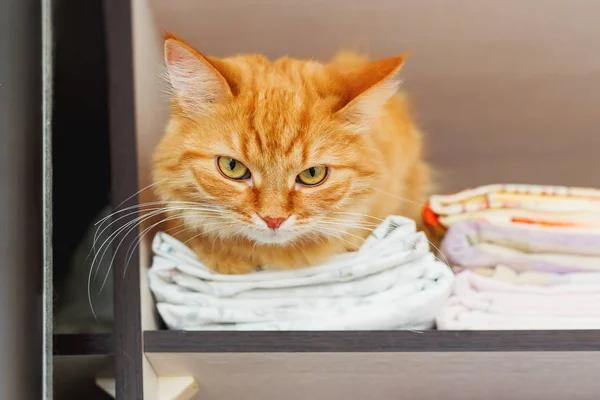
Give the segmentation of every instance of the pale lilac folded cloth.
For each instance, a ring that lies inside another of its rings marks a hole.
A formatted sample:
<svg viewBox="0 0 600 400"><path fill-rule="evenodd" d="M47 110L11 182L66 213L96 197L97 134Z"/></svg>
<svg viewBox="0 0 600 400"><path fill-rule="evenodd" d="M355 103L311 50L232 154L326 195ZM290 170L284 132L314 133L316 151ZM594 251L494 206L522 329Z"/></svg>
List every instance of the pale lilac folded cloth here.
<svg viewBox="0 0 600 400"><path fill-rule="evenodd" d="M535 271L557 273L592 271L600 271L600 230L541 226L541 225L493 222L488 220L472 220L454 224L450 227L442 244L442 252L453 266L468 268L494 267L501 264L519 271Z"/></svg>
<svg viewBox="0 0 600 400"><path fill-rule="evenodd" d="M597 279L590 279L590 283L562 284L547 286L525 285L514 285L483 276L471 271L465 271L457 274L452 295L436 318L437 327L441 330L549 330L572 329L600 329L600 272Z"/></svg>

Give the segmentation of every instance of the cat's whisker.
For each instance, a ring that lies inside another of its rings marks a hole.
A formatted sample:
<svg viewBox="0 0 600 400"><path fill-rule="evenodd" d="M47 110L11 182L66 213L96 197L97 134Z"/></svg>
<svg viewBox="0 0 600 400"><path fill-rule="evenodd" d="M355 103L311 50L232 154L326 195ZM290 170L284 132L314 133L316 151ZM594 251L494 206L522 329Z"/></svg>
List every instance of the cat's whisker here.
<svg viewBox="0 0 600 400"><path fill-rule="evenodd" d="M144 207L154 206L171 205L188 206L192 206L209 210L217 209L217 206L206 205L206 204L196 202L184 201L155 201L149 202L136 204L116 211L104 217L95 223L95 225L101 224L105 221L111 218L117 214L130 210L134 209L138 209L140 212L144 211Z"/></svg>
<svg viewBox="0 0 600 400"><path fill-rule="evenodd" d="M320 217L319 220L330 222L341 222L351 224L355 224L363 226L373 226L375 227L379 225L379 223L372 222L360 220L361 219L348 219L336 218L324 217Z"/></svg>
<svg viewBox="0 0 600 400"><path fill-rule="evenodd" d="M299 252L304 256L305 256L306 252L301 248L299 244L293 241L288 244L290 244ZM305 258L306 260L306 257Z"/></svg>
<svg viewBox="0 0 600 400"><path fill-rule="evenodd" d="M326 245L327 243L327 238L321 235L316 235L315 237L319 242L320 243Z"/></svg>
<svg viewBox="0 0 600 400"><path fill-rule="evenodd" d="M333 211L330 213L344 215L348 215L364 217L374 219L382 222L385 220L383 219L366 214L359 213L353 212L337 212Z"/></svg>
<svg viewBox="0 0 600 400"><path fill-rule="evenodd" d="M370 227L378 226L380 224L378 223L352 218L348 218L344 217L338 218L326 218L328 217L322 218L323 217L319 218L318 217L318 221L322 221L336 223L342 223L352 225Z"/></svg>
<svg viewBox="0 0 600 400"><path fill-rule="evenodd" d="M138 213L142 212L148 208L145 208L150 206L158 208L165 208L161 207L166 203L158 201L143 203L137 204L115 211L108 215L102 218L95 223L95 225L100 225L99 229L107 220L111 219L118 214L132 210L136 210Z"/></svg>
<svg viewBox="0 0 600 400"><path fill-rule="evenodd" d="M175 237L185 232L192 230L198 229L198 227L194 226L188 226L190 225L185 222L181 224L171 228L165 230L165 233L169 233L169 235ZM186 227L183 229L181 229L176 232L170 233L169 232L173 230L182 227Z"/></svg>
<svg viewBox="0 0 600 400"><path fill-rule="evenodd" d="M136 214L145 213L149 211L163 210L166 212L173 210L175 211L182 208L184 206L174 207L170 206L166 207L159 207L139 209L139 205L136 205L120 211L113 213L103 218L94 225L100 224L96 230L96 234L94 236L94 243L95 245L95 240L98 235L98 232L102 227L105 221L119 213L133 209L138 209L135 211L129 212L125 215L121 216L113 221L106 227L101 231L99 235L101 235L106 229L117 221L125 217ZM156 202L156 204L151 205L164 204L160 202Z"/></svg>
<svg viewBox="0 0 600 400"><path fill-rule="evenodd" d="M135 243L131 243L127 250L126 254L130 254L128 255L126 263L126 267L128 266L135 251L135 250L140 243L144 236L153 229L162 223L180 218L182 218L182 215L174 215L157 222L146 228L139 234L137 239ZM219 218L219 216L208 215L203 213L197 213L205 216L209 216L212 218ZM183 226L187 225L183 223L174 228L165 230L167 231ZM187 230L193 229L196 227L189 227L191 228L181 230L177 233L183 232ZM195 214L194 210L188 210L188 213ZM226 218L225 216L221 218Z"/></svg>
<svg viewBox="0 0 600 400"><path fill-rule="evenodd" d="M88 274L87 291L88 302L93 316L96 321L98 320L95 311L93 307L91 296L91 284L92 274L94 270L94 265L99 254L103 247L106 245L106 248L98 261L98 271L99 269L106 250L118 235L121 232L128 228L130 225L140 223L142 217L138 217L128 222L111 233L108 238L104 241L95 254ZM111 265L108 266L107 277L110 273Z"/></svg>
<svg viewBox="0 0 600 400"><path fill-rule="evenodd" d="M109 267L102 284L99 293L103 290L103 289L109 276L111 270L120 247L127 236L135 229L144 222L158 214L146 216L139 220L134 224L129 229L123 236L114 250L113 255L109 264ZM156 224L158 224L169 220L178 218L178 216L170 216L163 219ZM127 262L124 267L123 277L125 276L128 266ZM107 245L104 252L102 258L108 247ZM116 236L113 240L116 240Z"/></svg>
<svg viewBox="0 0 600 400"><path fill-rule="evenodd" d="M256 241L254 241L254 244L251 251L251 254L253 254L258 244L258 242ZM214 247L214 244L213 245Z"/></svg>
<svg viewBox="0 0 600 400"><path fill-rule="evenodd" d="M186 244L192 240L197 238L203 235L214 231L222 228L226 226L230 226L236 224L236 222L232 222L228 223L225 223L213 229L212 229L205 231L200 232L199 234L192 237L184 242L184 244Z"/></svg>
<svg viewBox="0 0 600 400"><path fill-rule="evenodd" d="M125 238L139 225L151 218L164 212L163 208L140 217L129 222L115 231L109 237L102 245L99 250L106 245L98 262L98 268L94 277L95 280L100 265L103 258L111 244L121 232L130 227L121 240L114 251L114 253L100 291L101 292L106 282L118 251ZM179 218L182 216L180 215L172 215L161 220L149 228L146 228L142 236L152 228L166 221ZM127 261L124 270L124 274L126 273L128 265L134 252L130 252L132 253L127 257ZM180 210L197 212L196 210L189 208L182 208ZM93 270L93 264L97 256L96 253L90 272ZM141 236L135 245L136 246L140 244ZM131 243L128 249L128 253L131 248ZM214 215L211 217L219 217Z"/></svg>
<svg viewBox="0 0 600 400"><path fill-rule="evenodd" d="M91 252L96 252L96 245L98 236L100 236L111 226L119 220L132 215L142 213L146 213L149 211L154 211L163 210L163 212L167 212L175 209L175 207L162 207L146 208L140 209L140 205L134 205L136 206L127 207L126 209L115 212L103 218L94 225L100 224L96 230L94 234L93 243L92 247ZM103 228L104 223L110 218L122 212L127 211L132 209L136 209L136 211L130 212L125 215L121 216L107 225L107 226ZM152 202L144 205L144 207L152 205L163 205L165 202ZM187 204L187 202L182 202L182 204ZM190 205L194 205L194 203L190 203ZM90 254L88 254L89 259Z"/></svg>
<svg viewBox="0 0 600 400"><path fill-rule="evenodd" d="M211 257L214 253L214 248L217 241L220 237L222 233L223 232L219 232L215 237L213 240L211 248ZM215 222L213 223L205 224L205 226L209 225L213 225L219 222ZM230 217L226 217L229 219L231 219L231 223L232 222L238 223ZM239 232L240 230L244 228L240 228L241 229L237 231Z"/></svg>
<svg viewBox="0 0 600 400"><path fill-rule="evenodd" d="M131 199L142 192L143 191L148 189L156 185L166 181L169 179L167 178L163 178L165 179L162 179L152 183L149 185L141 189L124 200L118 205L114 208L117 209Z"/></svg>
<svg viewBox="0 0 600 400"><path fill-rule="evenodd" d="M319 221L319 225L325 225L335 227L345 228L352 229L360 229L364 230L371 231L375 228L373 227L369 227L363 226L356 224L339 222L327 221Z"/></svg>
<svg viewBox="0 0 600 400"><path fill-rule="evenodd" d="M126 268L128 266L135 251L135 250L139 245L144 236L153 229L159 225L165 222L176 219L181 218L181 215L174 215L161 220L147 227L140 233L135 241L130 244L126 252L127 259L125 264ZM114 260L114 254L113 257Z"/></svg>
<svg viewBox="0 0 600 400"><path fill-rule="evenodd" d="M389 193L381 189L373 187L372 189L382 194L384 194L398 200L417 205L423 208L424 204L425 203L421 203L408 199Z"/></svg>
<svg viewBox="0 0 600 400"><path fill-rule="evenodd" d="M208 217L213 218L217 218L228 219L228 217L219 215L213 215L217 212L213 211L209 213L205 211L192 208L184 208L180 209L176 209L183 213L170 216L159 221L149 227L145 228L143 232L139 234L134 246L132 250L131 246L135 243L132 242L127 250L126 255L129 253L129 255L125 264L123 275L125 276L128 266L133 255L137 247L141 241L144 235L159 225L165 222L185 217L185 215L191 215ZM125 237L130 233L128 232L123 238L117 247L117 251ZM116 255L116 250L113 256L113 262ZM111 263L112 266L112 260Z"/></svg>
<svg viewBox="0 0 600 400"><path fill-rule="evenodd" d="M446 258L441 250L432 242L428 240L427 240L429 243L438 253L443 259L443 261L434 255L435 258L446 265L450 268L451 268L451 265L447 258Z"/></svg>
<svg viewBox="0 0 600 400"><path fill-rule="evenodd" d="M125 230L131 226L135 226L148 218L158 215L163 212L161 209L142 216L137 217L126 223L122 226L114 230L102 243L98 249L95 253L92 262L92 271L98 259L98 268L108 248L113 241L121 232ZM102 254L99 260L98 257L101 251Z"/></svg>
<svg viewBox="0 0 600 400"><path fill-rule="evenodd" d="M139 211L133 211L128 213L117 218L106 226L107 227L102 228L102 224L96 228L93 238L92 244L92 248L90 249L90 253L88 253L86 260L89 258L90 254L96 252L96 244L99 237L101 237L104 232L114 224L120 220L127 217L132 215L139 214ZM163 209L162 207L160 208L155 208L144 210L145 211L155 211Z"/></svg>
<svg viewBox="0 0 600 400"><path fill-rule="evenodd" d="M237 231L232 234L232 236L237 243L237 240L239 240L239 233L243 231L244 227L242 227L244 226L240 227Z"/></svg>
<svg viewBox="0 0 600 400"><path fill-rule="evenodd" d="M327 229L332 230L339 234L344 235L348 235L360 240L364 242L366 239L359 236L346 231L337 230L331 227L325 227L318 225L319 228L323 229Z"/></svg>
<svg viewBox="0 0 600 400"><path fill-rule="evenodd" d="M221 235L215 235L215 236L212 243L211 250L211 258L214 254L214 248L216 243L220 236Z"/></svg>
<svg viewBox="0 0 600 400"><path fill-rule="evenodd" d="M335 221L343 221L357 223L364 223L375 224L377 223L372 221L367 218L361 216L349 215L341 213L337 213L339 214L334 217L326 216L320 216L319 219Z"/></svg>
<svg viewBox="0 0 600 400"><path fill-rule="evenodd" d="M164 232L170 235L171 236L176 236L182 232L184 232L184 231L193 229L196 227L188 227L186 228L171 234L170 232L174 230L180 228L185 227L188 225L186 223L182 223L180 224L170 228L165 229Z"/></svg>
<svg viewBox="0 0 600 400"><path fill-rule="evenodd" d="M125 224L114 231L109 236L102 244L95 255L92 264L92 269L97 259L98 265L94 276L94 280L96 279L98 271L106 253L113 243L123 231L127 231L119 243L119 246L113 250L114 253L113 258L123 240L138 226L147 220L161 214L163 210L159 210L134 219ZM109 274L112 267L112 261L110 262L106 276ZM99 260L98 256L102 250ZM106 281L105 277L104 283Z"/></svg>
<svg viewBox="0 0 600 400"><path fill-rule="evenodd" d="M114 208L117 209L134 197L139 194L143 191L148 189L154 186L167 180L169 178L165 178L165 179L160 180L153 183L141 189L132 195L127 198ZM95 235L94 233L94 238L92 248L88 254L86 258L86 260L87 260L92 252L95 252L95 245L97 236L96 235L98 231L97 229ZM101 223L100 224L99 230L103 223L103 222L110 218L115 214L113 213L103 218L95 224ZM129 209L130 207L126 208ZM127 214L130 215L132 214Z"/></svg>
<svg viewBox="0 0 600 400"><path fill-rule="evenodd" d="M348 244L352 247L355 245L341 236L335 231L329 231L325 230L325 233L329 236L336 238ZM321 235L323 234L322 230L316 230L316 228L314 228L315 230L313 231L319 235Z"/></svg>
<svg viewBox="0 0 600 400"><path fill-rule="evenodd" d="M110 226L119 220L125 217L136 214L143 213L147 213L148 211L152 211L163 210L163 212L186 211L190 210L193 211L203 211L211 213L221 212L216 209L217 208L213 209L203 208L192 206L194 207L184 207L183 205L179 206L180 205L176 206L158 207L152 208L148 208L140 210L130 212L125 215L118 218L105 227L100 233L100 235ZM103 226L101 225L97 228L96 233ZM114 215L114 213L110 215ZM103 219L106 220L106 218Z"/></svg>
<svg viewBox="0 0 600 400"><path fill-rule="evenodd" d="M346 232L335 229L328 227L321 226L317 226L316 228L315 226L315 231L323 232L324 233L328 235L333 234L338 235L337 237L342 239L345 234L346 236ZM347 241L347 243L352 243L348 241Z"/></svg>
<svg viewBox="0 0 600 400"><path fill-rule="evenodd" d="M189 224L185 223L182 224L177 227L186 226L188 227L172 234L171 236L175 236L179 235L184 232L192 230L196 230L200 228L197 226L189 226ZM231 218L227 216L218 216L219 219L231 220ZM171 228L164 231L166 232L174 229L176 228ZM212 225L216 223L206 223L208 224L203 224L206 225ZM217 218L212 216L209 218Z"/></svg>
<svg viewBox="0 0 600 400"><path fill-rule="evenodd" d="M98 232L102 226L101 224L96 230L93 240L92 250L96 253L96 244L98 239L107 229L120 220L129 216L134 215L139 213L139 211L134 211L126 214L116 219L106 226L98 233ZM135 221L148 215L155 216L160 214L164 212L180 210L187 210L191 208L185 207L175 207L167 208L162 207L156 208L142 210L146 213L133 220ZM102 248L102 245L98 250L99 252ZM97 278L95 274L94 279ZM148 211L152 211L149 214ZM92 266L95 264L92 262Z"/></svg>

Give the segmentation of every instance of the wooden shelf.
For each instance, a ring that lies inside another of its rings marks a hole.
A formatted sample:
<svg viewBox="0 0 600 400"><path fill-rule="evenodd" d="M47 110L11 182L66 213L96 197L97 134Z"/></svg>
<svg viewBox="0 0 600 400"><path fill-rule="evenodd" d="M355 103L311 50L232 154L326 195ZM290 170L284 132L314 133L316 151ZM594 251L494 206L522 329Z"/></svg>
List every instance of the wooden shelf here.
<svg viewBox="0 0 600 400"><path fill-rule="evenodd" d="M53 336L53 352L54 356L68 356L101 355L109 355L113 354L113 336L109 333L99 333L97 334L58 334Z"/></svg>
<svg viewBox="0 0 600 400"><path fill-rule="evenodd" d="M595 372L600 362L600 351L584 351L598 349L600 337L599 332L467 332L429 331L422 334L405 332L181 332L156 331L144 333L146 356L157 377L185 376L194 378L200 390L202 400L245 399L281 399L284 392L286 400L300 400L309 398L362 399L368 398L395 399L400 397L408 399L461 399L470 398L501 399L512 398L532 400L541 399L599 398L600 383Z"/></svg>
<svg viewBox="0 0 600 400"><path fill-rule="evenodd" d="M494 352L540 351L597 351L600 347L600 331L436 331L432 330L420 332L402 331L284 332L226 332L168 331L144 331L144 352L149 353L226 353L237 352L244 353L261 352L265 353L340 352Z"/></svg>

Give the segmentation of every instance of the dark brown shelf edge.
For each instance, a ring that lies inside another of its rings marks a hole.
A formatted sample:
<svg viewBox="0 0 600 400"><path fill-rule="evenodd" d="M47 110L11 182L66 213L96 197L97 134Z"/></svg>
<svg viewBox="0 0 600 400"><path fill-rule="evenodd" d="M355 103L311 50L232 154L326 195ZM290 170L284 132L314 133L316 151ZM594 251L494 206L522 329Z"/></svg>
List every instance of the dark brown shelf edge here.
<svg viewBox="0 0 600 400"><path fill-rule="evenodd" d="M113 337L112 333L97 333L93 334L55 334L53 337L53 356L102 355L110 355L114 354Z"/></svg>
<svg viewBox="0 0 600 400"><path fill-rule="evenodd" d="M484 352L561 351L600 351L600 330L522 331L442 331L431 330L422 332L402 331L358 331L282 332L198 331L144 331L144 352L149 353L221 353L237 352L241 353L314 352Z"/></svg>

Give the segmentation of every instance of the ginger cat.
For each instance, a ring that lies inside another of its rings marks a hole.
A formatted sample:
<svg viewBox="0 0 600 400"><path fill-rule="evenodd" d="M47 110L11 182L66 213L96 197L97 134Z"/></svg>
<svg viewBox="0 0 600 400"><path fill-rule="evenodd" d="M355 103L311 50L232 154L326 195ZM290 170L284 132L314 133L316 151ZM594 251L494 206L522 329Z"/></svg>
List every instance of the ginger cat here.
<svg viewBox="0 0 600 400"><path fill-rule="evenodd" d="M336 253L356 249L382 219L391 214L403 215L420 221L421 206L429 194L430 172L422 157L422 138L412 119L404 96L397 93L400 84L399 71L406 55L373 61L351 53L341 54L330 63L284 58L271 62L261 55L241 55L222 59L204 56L179 38L167 34L164 44L167 76L172 89L171 117L164 136L155 151L153 176L155 192L168 211L167 232L190 246L207 266L220 273L239 274L251 272L264 265L291 268L313 265Z"/></svg>

